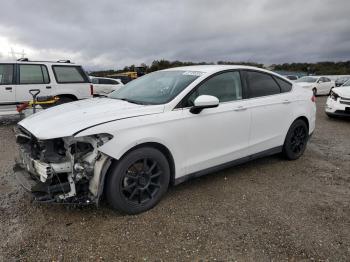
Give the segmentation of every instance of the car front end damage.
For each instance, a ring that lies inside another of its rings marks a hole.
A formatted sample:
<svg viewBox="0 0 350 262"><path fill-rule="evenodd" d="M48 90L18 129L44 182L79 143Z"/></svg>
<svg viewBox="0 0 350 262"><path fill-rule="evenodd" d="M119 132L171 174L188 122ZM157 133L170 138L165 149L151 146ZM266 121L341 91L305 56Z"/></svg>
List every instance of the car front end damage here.
<svg viewBox="0 0 350 262"><path fill-rule="evenodd" d="M350 117L350 96L346 96L348 97L338 95L333 89L331 93L327 99L325 111L327 115L337 117Z"/></svg>
<svg viewBox="0 0 350 262"><path fill-rule="evenodd" d="M17 143L19 148L19 156L16 160L14 168L15 174L18 181L26 190L32 193L35 201L42 202L50 202L80 204L89 204L93 203L98 204L100 198L103 190L104 178L109 166L111 163L111 158L99 151L99 147L111 139L113 136L106 134L101 134L83 137L73 137L75 136L42 140L38 139L22 127L18 126L15 130Z"/></svg>

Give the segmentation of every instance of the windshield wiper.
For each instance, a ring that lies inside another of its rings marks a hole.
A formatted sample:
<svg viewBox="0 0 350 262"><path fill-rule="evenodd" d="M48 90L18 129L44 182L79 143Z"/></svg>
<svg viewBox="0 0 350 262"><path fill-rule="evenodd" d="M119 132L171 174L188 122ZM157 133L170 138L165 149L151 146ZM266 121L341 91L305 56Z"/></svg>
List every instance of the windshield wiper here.
<svg viewBox="0 0 350 262"><path fill-rule="evenodd" d="M143 105L147 105L147 103L135 100L133 100L125 98L117 98L117 99L131 103L136 104Z"/></svg>

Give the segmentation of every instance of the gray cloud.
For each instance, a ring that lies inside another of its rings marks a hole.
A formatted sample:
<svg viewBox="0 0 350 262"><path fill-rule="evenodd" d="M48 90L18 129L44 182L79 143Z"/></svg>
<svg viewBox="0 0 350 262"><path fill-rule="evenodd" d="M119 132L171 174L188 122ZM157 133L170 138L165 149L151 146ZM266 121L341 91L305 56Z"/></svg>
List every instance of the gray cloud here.
<svg viewBox="0 0 350 262"><path fill-rule="evenodd" d="M201 0L191 0L165 1L157 0L139 1L135 0L123 1L79 1L14 0L2 2L2 14L0 18L0 36L7 38L10 44L20 44L33 50L39 58L54 57L59 58L72 56L87 67L114 68L133 63L138 64L144 62L148 63L155 59L206 61L230 60L237 61L255 61L265 63L274 63L300 61L310 62L328 60L350 60L350 2L346 0L302 0L287 1L275 0L244 0L240 1L224 0L217 1ZM1 50L4 56L9 50Z"/></svg>

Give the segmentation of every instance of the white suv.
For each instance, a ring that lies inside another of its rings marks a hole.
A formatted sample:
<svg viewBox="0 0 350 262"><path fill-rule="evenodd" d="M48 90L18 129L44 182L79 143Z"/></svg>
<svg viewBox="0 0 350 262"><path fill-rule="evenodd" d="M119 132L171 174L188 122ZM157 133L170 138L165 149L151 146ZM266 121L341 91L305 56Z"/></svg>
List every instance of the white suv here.
<svg viewBox="0 0 350 262"><path fill-rule="evenodd" d="M43 61L31 61L27 59L21 59L15 62L0 63L0 106L14 105L31 100L32 97L28 90L35 89L39 89L40 93L39 96L60 96L60 103L62 103L92 97L92 88L89 78L81 66L73 64L68 61L49 62Z"/></svg>
<svg viewBox="0 0 350 262"><path fill-rule="evenodd" d="M309 138L315 127L315 101L312 91L293 87L292 83L279 75L269 71L252 67L211 65L175 68L151 73L134 80L105 98L97 98L66 104L51 108L21 121L18 125L17 142L20 146L21 157L15 167L16 173L36 197L37 201L69 203L98 203L103 193L113 208L131 214L142 212L151 208L158 203L170 184L178 184L188 179L260 157L283 152L287 159L298 159L303 153ZM32 178L25 178L29 172Z"/></svg>

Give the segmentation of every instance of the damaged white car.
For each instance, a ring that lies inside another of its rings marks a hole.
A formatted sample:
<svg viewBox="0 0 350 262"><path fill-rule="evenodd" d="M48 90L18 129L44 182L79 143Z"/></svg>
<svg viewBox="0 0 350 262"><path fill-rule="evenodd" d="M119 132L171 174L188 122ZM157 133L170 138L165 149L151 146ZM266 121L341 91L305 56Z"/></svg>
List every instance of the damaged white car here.
<svg viewBox="0 0 350 262"><path fill-rule="evenodd" d="M289 159L297 159L304 153L308 139L315 127L315 101L312 91L295 88L291 82L272 72L252 67L212 65L175 68L151 73L129 83L106 98L96 98L65 104L40 112L21 121L16 128L16 136L20 154L14 169L20 183L34 195L36 201L81 204L99 203L103 195L112 207L125 213L134 214L148 210L158 203L167 190L169 185L181 183L185 180L260 157L282 152Z"/></svg>

